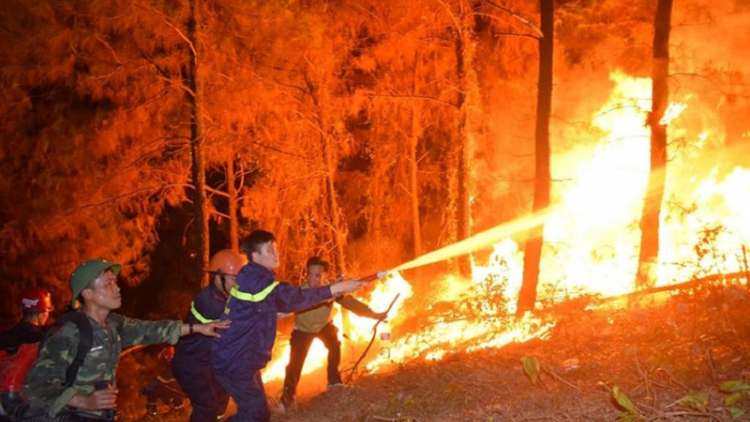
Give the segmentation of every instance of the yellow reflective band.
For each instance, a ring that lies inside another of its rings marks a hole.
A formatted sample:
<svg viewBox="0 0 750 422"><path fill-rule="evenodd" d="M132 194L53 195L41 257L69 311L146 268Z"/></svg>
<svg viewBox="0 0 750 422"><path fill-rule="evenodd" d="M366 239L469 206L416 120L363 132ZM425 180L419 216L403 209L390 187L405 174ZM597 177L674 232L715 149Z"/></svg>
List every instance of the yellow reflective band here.
<svg viewBox="0 0 750 422"><path fill-rule="evenodd" d="M200 322L205 324L208 323L214 322L217 320L212 320L204 317L195 307L195 305L194 300L191 304L191 312L194 317Z"/></svg>
<svg viewBox="0 0 750 422"><path fill-rule="evenodd" d="M236 284L230 291L230 295L235 297L240 300L245 301L255 302L259 302L265 299L273 290L279 283L278 281L275 281L259 293L255 294L246 293L239 291Z"/></svg>

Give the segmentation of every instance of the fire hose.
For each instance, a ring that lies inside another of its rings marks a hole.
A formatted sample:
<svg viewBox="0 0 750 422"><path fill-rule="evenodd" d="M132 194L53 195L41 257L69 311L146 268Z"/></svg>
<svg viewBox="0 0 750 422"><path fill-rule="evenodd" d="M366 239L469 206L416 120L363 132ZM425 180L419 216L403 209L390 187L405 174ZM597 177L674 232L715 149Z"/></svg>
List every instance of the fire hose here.
<svg viewBox="0 0 750 422"><path fill-rule="evenodd" d="M377 326L384 320L377 320L373 327L373 333L371 338L366 348L360 357L355 363L351 369L345 381L345 384L349 384L353 376L356 371L358 366L363 360L373 344L377 334ZM399 297L401 293L397 293L393 299L385 312L386 316L392 308ZM375 279L374 277L372 280L368 280L360 279L362 281L371 281ZM376 276L381 273L377 273L373 275Z"/></svg>

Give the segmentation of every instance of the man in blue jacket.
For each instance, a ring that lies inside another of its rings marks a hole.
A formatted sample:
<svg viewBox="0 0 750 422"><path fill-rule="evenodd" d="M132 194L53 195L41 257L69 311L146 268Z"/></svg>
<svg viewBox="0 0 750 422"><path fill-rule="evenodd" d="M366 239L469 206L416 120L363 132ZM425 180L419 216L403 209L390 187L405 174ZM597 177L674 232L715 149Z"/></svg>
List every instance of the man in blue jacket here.
<svg viewBox="0 0 750 422"><path fill-rule="evenodd" d="M346 293L354 291L367 284L356 280L349 280L332 285L306 289L296 288L287 283L276 281L273 270L279 266L279 256L273 233L257 229L242 241L242 248L250 262L239 273L236 286L232 289L221 320L231 320L231 326L212 344L211 363L214 374L221 385L225 387L237 405L238 412L227 421L234 422L269 422L270 415L260 371L269 363L276 335L277 313L287 313L302 310Z"/></svg>
<svg viewBox="0 0 750 422"><path fill-rule="evenodd" d="M228 393L216 380L210 368L211 338L199 335L192 335L181 338L177 345L171 365L172 371L182 389L189 396L192 407L190 422L216 422L226 409L229 397ZM205 271L209 272L212 282L206 287L196 294L184 322L198 324L218 320L224 309L230 289L235 285L237 275L242 267L247 263L246 257L232 249L224 249L213 255Z"/></svg>

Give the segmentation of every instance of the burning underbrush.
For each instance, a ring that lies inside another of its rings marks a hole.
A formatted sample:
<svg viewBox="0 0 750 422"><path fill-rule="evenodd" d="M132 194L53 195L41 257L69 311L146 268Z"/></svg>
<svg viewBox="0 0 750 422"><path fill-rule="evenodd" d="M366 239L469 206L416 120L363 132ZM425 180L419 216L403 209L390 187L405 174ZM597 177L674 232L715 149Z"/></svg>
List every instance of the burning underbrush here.
<svg viewBox="0 0 750 422"><path fill-rule="evenodd" d="M543 312L557 321L544 337L497 347L489 347L470 352L458 347L438 362L427 356L387 368L375 374L360 376L350 388L301 398L299 407L295 412L275 415L275 420L292 422L311 421L569 421L662 420L684 421L697 420L750 420L746 412L750 410L750 321L745 314L750 298L746 285L727 287L701 285L684 291L663 292L634 299L629 297L629 309L624 309L611 302L612 307L593 309L585 300L571 301Z"/></svg>
<svg viewBox="0 0 750 422"><path fill-rule="evenodd" d="M426 312L409 315L394 329L390 355L384 353L376 343L370 353L375 359L356 369L348 387L326 392L321 389L305 390L305 384L325 384L317 375L303 377L297 409L283 413L275 412L272 420L293 422L314 421L614 421L619 420L706 421L750 420L750 384L750 319L746 317L750 299L746 277L733 284L701 280L670 288L655 288L650 292L606 298L583 297L558 303L518 321L488 307L485 295L466 296L454 302L434 302ZM135 420L145 413L145 398L136 394L150 374L158 373L159 362L144 357L149 353L133 353L125 357L119 375L122 394L121 414ZM172 410L160 402L159 415L149 419L168 422L188 420L188 409ZM270 380L267 384L271 407L275 409L279 380ZM360 351L342 362L342 369L350 368ZM445 337L443 342L432 340L433 335ZM449 333L462 332L460 338ZM499 296L494 303L503 303Z"/></svg>

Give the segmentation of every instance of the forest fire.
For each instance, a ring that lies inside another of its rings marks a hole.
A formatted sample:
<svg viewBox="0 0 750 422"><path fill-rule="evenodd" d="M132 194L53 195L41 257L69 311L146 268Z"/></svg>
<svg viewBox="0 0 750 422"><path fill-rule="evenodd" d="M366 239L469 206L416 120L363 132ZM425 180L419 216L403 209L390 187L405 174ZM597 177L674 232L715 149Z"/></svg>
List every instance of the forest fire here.
<svg viewBox="0 0 750 422"><path fill-rule="evenodd" d="M407 6L387 1L90 1L0 1L1 74L0 217L0 331L43 321L17 303L27 288L46 290L55 308L47 321L67 321L67 304L75 304L109 334L106 374L85 358L70 401L28 397L35 403L117 414L124 420L175 421L143 408L145 386L164 366L154 347L129 348L129 324L108 327L112 313L139 320L167 320L158 340L178 341L171 367L197 413L203 394L226 389L242 420L255 413L286 421L428 420L433 422L523 420L627 420L741 420L750 412L749 323L743 313L750 305L750 69L750 1L495 0L412 1ZM64 345L87 345L86 331L55 329L36 351L64 367ZM323 289L315 284L341 272L351 279L378 270L388 275L364 286L350 279ZM224 251L249 262L243 273L210 263ZM103 282L114 295L112 305L85 297ZM78 396L107 397L107 405L81 403ZM203 352L183 359L182 351L200 343ZM209 421L225 412L219 396ZM326 302L347 291L356 299ZM528 361L542 369L534 377L527 370ZM114 388L92 393L105 380ZM694 387L708 396L692 397Z"/></svg>
<svg viewBox="0 0 750 422"><path fill-rule="evenodd" d="M409 268L471 252L493 242L493 250L486 265L474 262L473 279L469 281L448 277L430 287L436 292L429 302L411 296L412 290L408 282L396 274L379 283L367 298L376 309L384 309L396 294L401 295L391 313L391 322L395 327L394 340L366 365L371 373L393 364L402 364L416 359L440 360L451 353L501 347L509 343L547 337L555 321L549 318L527 315L517 320L513 317L523 270L523 257L514 238L534 224L544 223L546 248L543 256L539 290L540 303L547 306L582 296L604 298L633 292L638 255L638 225L648 173L649 130L643 123L650 108L650 79L637 79L616 71L611 75L615 86L608 100L593 117L590 129L569 136L598 137L591 147L574 149L555 158L575 181L556 193L556 203L541 220L518 221L482 233L458 245L453 245L403 266ZM661 121L673 123L671 130L680 134L681 142L670 145L670 177L667 183L668 206L663 213L662 239L658 285L668 285L711 274L728 275L747 272L747 259L741 246L750 240L750 214L740 204L750 191L750 169L739 167L724 169L710 160L710 145L724 141L705 131L694 132L679 123L690 118L689 95L684 102L671 104ZM355 344L366 344L372 335L373 321L352 316L348 338ZM311 372L324 364L326 351L322 344L315 342L305 372ZM287 352L283 351L265 374L267 380L282 379Z"/></svg>

